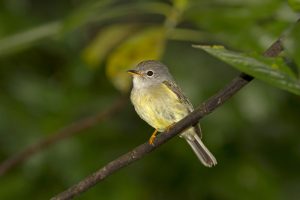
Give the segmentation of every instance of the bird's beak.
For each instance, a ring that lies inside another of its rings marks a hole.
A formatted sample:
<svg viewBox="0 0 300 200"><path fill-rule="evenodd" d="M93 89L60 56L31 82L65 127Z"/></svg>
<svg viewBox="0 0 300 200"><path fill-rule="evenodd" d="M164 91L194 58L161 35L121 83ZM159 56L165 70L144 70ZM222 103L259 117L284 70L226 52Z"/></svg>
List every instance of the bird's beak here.
<svg viewBox="0 0 300 200"><path fill-rule="evenodd" d="M132 75L137 75L141 76L143 75L136 70L127 70L128 73Z"/></svg>

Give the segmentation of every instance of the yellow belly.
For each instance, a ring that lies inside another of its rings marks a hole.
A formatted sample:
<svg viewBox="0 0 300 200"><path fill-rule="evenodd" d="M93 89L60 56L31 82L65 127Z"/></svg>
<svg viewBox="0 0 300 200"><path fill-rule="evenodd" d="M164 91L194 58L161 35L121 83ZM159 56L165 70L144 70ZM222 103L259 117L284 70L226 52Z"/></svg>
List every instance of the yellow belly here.
<svg viewBox="0 0 300 200"><path fill-rule="evenodd" d="M165 130L168 126L179 121L188 114L188 110L186 106L179 101L177 95L172 92L168 87L163 84L161 85L145 89L133 90L131 94L131 99L136 111L140 117L153 127L161 132Z"/></svg>

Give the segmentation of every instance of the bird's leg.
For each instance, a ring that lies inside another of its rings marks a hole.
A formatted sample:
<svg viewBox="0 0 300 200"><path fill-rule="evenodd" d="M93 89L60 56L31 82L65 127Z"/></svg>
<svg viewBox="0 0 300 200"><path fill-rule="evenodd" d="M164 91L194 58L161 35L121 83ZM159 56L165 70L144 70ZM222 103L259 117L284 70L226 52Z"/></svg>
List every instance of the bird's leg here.
<svg viewBox="0 0 300 200"><path fill-rule="evenodd" d="M149 140L149 144L153 145L151 144L153 144L155 139L158 132L158 131L156 128L155 130L151 136Z"/></svg>
<svg viewBox="0 0 300 200"><path fill-rule="evenodd" d="M149 144L153 145L155 139L158 133L158 131L156 128L155 130L151 136L149 140ZM172 123L172 124L168 126L165 130L165 131L169 131L173 126L175 123Z"/></svg>

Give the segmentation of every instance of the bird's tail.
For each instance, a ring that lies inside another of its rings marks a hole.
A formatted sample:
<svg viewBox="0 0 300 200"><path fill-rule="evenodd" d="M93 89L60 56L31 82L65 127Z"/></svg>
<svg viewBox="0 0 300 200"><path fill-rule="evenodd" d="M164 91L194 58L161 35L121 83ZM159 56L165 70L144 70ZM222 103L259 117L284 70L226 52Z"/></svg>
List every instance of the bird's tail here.
<svg viewBox="0 0 300 200"><path fill-rule="evenodd" d="M211 167L217 164L217 161L210 151L209 151L203 143L200 138L192 128L186 131L182 134L181 135L187 142L190 145L194 152L202 163L207 167Z"/></svg>

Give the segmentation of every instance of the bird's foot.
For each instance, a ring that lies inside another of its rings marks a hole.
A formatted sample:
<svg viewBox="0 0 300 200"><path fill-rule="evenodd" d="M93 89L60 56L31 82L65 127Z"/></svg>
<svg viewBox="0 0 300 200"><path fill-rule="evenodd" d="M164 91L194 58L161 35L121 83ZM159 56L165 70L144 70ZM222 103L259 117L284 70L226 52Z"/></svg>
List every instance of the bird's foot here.
<svg viewBox="0 0 300 200"><path fill-rule="evenodd" d="M155 130L149 139L149 144L152 145L154 144L154 141L157 135L158 131L156 128Z"/></svg>

